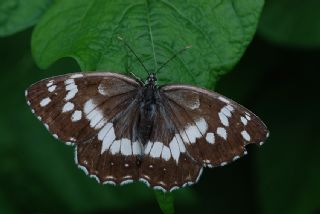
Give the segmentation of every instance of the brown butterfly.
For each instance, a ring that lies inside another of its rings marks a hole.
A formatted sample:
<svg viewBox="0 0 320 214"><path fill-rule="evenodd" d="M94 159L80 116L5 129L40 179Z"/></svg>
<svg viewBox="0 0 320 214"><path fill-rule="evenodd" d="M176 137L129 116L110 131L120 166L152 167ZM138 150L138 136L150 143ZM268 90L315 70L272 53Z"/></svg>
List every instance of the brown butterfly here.
<svg viewBox="0 0 320 214"><path fill-rule="evenodd" d="M74 73L50 78L39 81L26 90L27 101L32 111L45 126L54 137L68 144L75 145L75 160L79 167L100 183L107 184L125 184L140 180L155 189L171 191L197 182L204 167L211 167L222 166L239 158L246 153L245 146L249 144L262 144L268 136L268 130L261 120L250 111L233 101L215 92L189 85L173 84L158 86L155 73L149 73L148 78L144 83L137 79L116 73L106 72L94 73Z"/></svg>

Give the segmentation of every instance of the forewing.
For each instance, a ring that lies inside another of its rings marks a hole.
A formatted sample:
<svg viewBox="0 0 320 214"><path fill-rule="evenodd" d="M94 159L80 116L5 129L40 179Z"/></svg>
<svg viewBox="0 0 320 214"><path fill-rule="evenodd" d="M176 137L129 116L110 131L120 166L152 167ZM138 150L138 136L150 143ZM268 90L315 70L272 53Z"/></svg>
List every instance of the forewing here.
<svg viewBox="0 0 320 214"><path fill-rule="evenodd" d="M237 159L246 153L245 148L246 144L263 144L267 137L269 132L264 124L260 119L247 109L235 102L217 93L203 89L187 85L167 85L160 88L160 92L166 103L169 110L173 114L172 119L178 128L181 137L187 149L187 153L198 162L205 166L213 167L223 165Z"/></svg>
<svg viewBox="0 0 320 214"><path fill-rule="evenodd" d="M42 80L36 83L26 90L26 94L27 102L31 108L33 113L38 117L53 136L64 142L75 143L85 142L95 137L101 128L103 127L120 112L128 107L131 102L135 99L139 85L135 80L119 74L106 72L104 73L73 73Z"/></svg>

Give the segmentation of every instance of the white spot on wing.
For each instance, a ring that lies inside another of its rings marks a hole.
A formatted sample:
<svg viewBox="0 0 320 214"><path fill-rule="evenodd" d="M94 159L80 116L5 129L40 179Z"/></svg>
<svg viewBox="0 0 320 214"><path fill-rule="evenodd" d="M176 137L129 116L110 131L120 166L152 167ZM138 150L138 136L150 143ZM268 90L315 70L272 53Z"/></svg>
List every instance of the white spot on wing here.
<svg viewBox="0 0 320 214"><path fill-rule="evenodd" d="M227 105L226 107L230 112L234 111L234 107L230 106L232 105Z"/></svg>
<svg viewBox="0 0 320 214"><path fill-rule="evenodd" d="M79 89L75 88L71 90L70 90L66 96L65 99L67 101L73 98L74 98L78 91L78 90Z"/></svg>
<svg viewBox="0 0 320 214"><path fill-rule="evenodd" d="M117 184L113 181L106 181L102 184L106 184L115 186Z"/></svg>
<svg viewBox="0 0 320 214"><path fill-rule="evenodd" d="M188 144L190 144L188 137L186 134L187 133L183 130L180 130L180 136L182 137L183 141L184 142Z"/></svg>
<svg viewBox="0 0 320 214"><path fill-rule="evenodd" d="M79 170L80 168L87 176L89 173L87 169L85 169L87 168L81 165L78 165Z"/></svg>
<svg viewBox="0 0 320 214"><path fill-rule="evenodd" d="M183 142L188 143L186 144L195 143L197 138L199 138L207 132L208 126L204 118L201 117L195 121L195 125L190 125L192 124L187 125L186 128L179 131L180 135L178 141L182 138Z"/></svg>
<svg viewBox="0 0 320 214"><path fill-rule="evenodd" d="M164 145L162 151L161 155L162 159L163 159L167 161L170 159L171 155L171 153L169 147L168 147Z"/></svg>
<svg viewBox="0 0 320 214"><path fill-rule="evenodd" d="M185 146L179 134L175 134L175 136L174 136L176 139L178 143L179 147L181 153L184 153L186 150Z"/></svg>
<svg viewBox="0 0 320 214"><path fill-rule="evenodd" d="M95 105L92 99L89 99L89 100L85 102L84 107L84 111L88 120L90 121L90 127L97 129L99 129L103 126L104 126L107 121L104 117L103 113L99 108L98 110L96 103Z"/></svg>
<svg viewBox="0 0 320 214"><path fill-rule="evenodd" d="M70 79L65 80L64 84L65 82L65 85L74 85L75 83L74 79L70 78ZM66 88L66 90L67 90L67 89Z"/></svg>
<svg viewBox="0 0 320 214"><path fill-rule="evenodd" d="M63 113L66 112L70 111L74 109L74 104L70 102L67 102L63 107L62 111Z"/></svg>
<svg viewBox="0 0 320 214"><path fill-rule="evenodd" d="M176 190L180 188L177 186L172 187L169 191L171 192Z"/></svg>
<svg viewBox="0 0 320 214"><path fill-rule="evenodd" d="M90 178L94 178L98 183L100 183L100 179L95 175L90 175Z"/></svg>
<svg viewBox="0 0 320 214"><path fill-rule="evenodd" d="M48 87L52 86L53 84L53 80L51 80L45 85Z"/></svg>
<svg viewBox="0 0 320 214"><path fill-rule="evenodd" d="M166 190L161 186L154 186L153 189L157 190L161 190L162 192L166 192Z"/></svg>
<svg viewBox="0 0 320 214"><path fill-rule="evenodd" d="M49 128L48 124L44 123L45 128L48 130L49 130Z"/></svg>
<svg viewBox="0 0 320 214"><path fill-rule="evenodd" d="M133 180L131 179L127 180L125 180L120 183L120 185L124 185L128 184L133 183Z"/></svg>
<svg viewBox="0 0 320 214"><path fill-rule="evenodd" d="M74 154L74 158L75 164L79 165L78 164L77 150L77 147L75 147Z"/></svg>
<svg viewBox="0 0 320 214"><path fill-rule="evenodd" d="M113 125L112 123L108 123L99 131L98 136L98 140L103 140L106 135L109 131Z"/></svg>
<svg viewBox="0 0 320 214"><path fill-rule="evenodd" d="M81 120L82 116L82 111L77 110L75 111L74 112L71 117L71 120L74 122Z"/></svg>
<svg viewBox="0 0 320 214"><path fill-rule="evenodd" d="M234 157L233 160L234 161L240 158L241 157L237 155L237 156Z"/></svg>
<svg viewBox="0 0 320 214"><path fill-rule="evenodd" d="M51 99L48 97L43 99L40 101L40 106L43 107L47 105L51 102Z"/></svg>
<svg viewBox="0 0 320 214"><path fill-rule="evenodd" d="M208 124L207 123L203 117L202 117L197 120L196 121L196 125L201 133L202 134L204 135L206 132L208 128Z"/></svg>
<svg viewBox="0 0 320 214"><path fill-rule="evenodd" d="M144 154L147 154L145 155L149 154L150 151L153 144L150 140L145 147Z"/></svg>
<svg viewBox="0 0 320 214"><path fill-rule="evenodd" d="M116 154L120 152L120 142L121 144L120 140L117 140L113 142L110 148L111 155L112 154Z"/></svg>
<svg viewBox="0 0 320 214"><path fill-rule="evenodd" d="M220 127L218 128L217 129L217 134L221 137L226 140L227 138L227 133L225 128Z"/></svg>
<svg viewBox="0 0 320 214"><path fill-rule="evenodd" d="M90 127L97 129L101 128L105 123L106 121L104 118L103 112L98 109L96 109L94 110L87 115L87 117L90 121Z"/></svg>
<svg viewBox="0 0 320 214"><path fill-rule="evenodd" d="M132 147L133 155L141 155L142 153L142 146L143 148L142 144L137 141L135 141L134 143L133 141Z"/></svg>
<svg viewBox="0 0 320 214"><path fill-rule="evenodd" d="M225 98L221 96L219 96L218 99L225 103L227 103L227 104L231 102Z"/></svg>
<svg viewBox="0 0 320 214"><path fill-rule="evenodd" d="M227 162L223 162L219 165L222 166L228 165L227 164Z"/></svg>
<svg viewBox="0 0 320 214"><path fill-rule="evenodd" d="M251 119L251 118L248 114L247 112L245 116L246 118L246 119L250 121Z"/></svg>
<svg viewBox="0 0 320 214"><path fill-rule="evenodd" d="M246 126L248 122L248 120L244 117L240 116L242 117L240 118L242 123Z"/></svg>
<svg viewBox="0 0 320 214"><path fill-rule="evenodd" d="M112 126L109 130L105 135L103 139L102 147L101 150L101 154L105 151L109 149L110 146L115 139L115 134L113 126L113 124L111 124Z"/></svg>
<svg viewBox="0 0 320 214"><path fill-rule="evenodd" d="M214 133L209 132L209 133L206 134L206 141L211 144L214 144L215 142L215 140Z"/></svg>
<svg viewBox="0 0 320 214"><path fill-rule="evenodd" d="M143 183L149 187L150 185L150 183L148 182L149 181L143 178L139 178L139 181Z"/></svg>
<svg viewBox="0 0 320 214"><path fill-rule="evenodd" d="M231 117L231 112L226 105L225 108L224 106L221 110L221 114L222 113L227 117Z"/></svg>
<svg viewBox="0 0 320 214"><path fill-rule="evenodd" d="M218 113L221 123L225 126L229 126L229 122L227 117L226 116L226 115L221 112L219 112L219 115Z"/></svg>
<svg viewBox="0 0 320 214"><path fill-rule="evenodd" d="M190 142L191 143L195 143L197 138L201 137L201 132L200 134L199 130L196 125L189 125L185 130L186 133Z"/></svg>
<svg viewBox="0 0 320 214"><path fill-rule="evenodd" d="M68 90L67 96L66 94L65 100L67 101L73 98L74 98L78 91L77 85L75 84L74 79L68 79L64 81L66 82L65 83L66 87L65 88L67 92Z"/></svg>
<svg viewBox="0 0 320 214"><path fill-rule="evenodd" d="M95 105L92 99L89 99L84 105L84 111L87 115L88 114L95 108L96 108L96 103Z"/></svg>
<svg viewBox="0 0 320 214"><path fill-rule="evenodd" d="M55 91L56 87L56 85L53 85L49 87L48 90L50 92L51 92Z"/></svg>
<svg viewBox="0 0 320 214"><path fill-rule="evenodd" d="M244 140L249 141L250 141L251 138L247 131L242 131L241 134L244 139Z"/></svg>
<svg viewBox="0 0 320 214"><path fill-rule="evenodd" d="M175 159L178 164L180 153L179 146L176 138L173 138L169 145L173 159Z"/></svg>
<svg viewBox="0 0 320 214"><path fill-rule="evenodd" d="M69 77L71 78L79 78L85 76L82 74L74 74Z"/></svg>
<svg viewBox="0 0 320 214"><path fill-rule="evenodd" d="M128 156L132 154L132 152L131 141L129 139L125 138L124 138L122 139L121 140L121 154L126 155L124 156Z"/></svg>
<svg viewBox="0 0 320 214"><path fill-rule="evenodd" d="M99 129L105 125L107 121L106 119L102 119L95 127L95 129Z"/></svg>
<svg viewBox="0 0 320 214"><path fill-rule="evenodd" d="M164 145L160 142L155 142L153 145L153 146L150 152L150 156L155 158L159 158L161 154L163 146Z"/></svg>

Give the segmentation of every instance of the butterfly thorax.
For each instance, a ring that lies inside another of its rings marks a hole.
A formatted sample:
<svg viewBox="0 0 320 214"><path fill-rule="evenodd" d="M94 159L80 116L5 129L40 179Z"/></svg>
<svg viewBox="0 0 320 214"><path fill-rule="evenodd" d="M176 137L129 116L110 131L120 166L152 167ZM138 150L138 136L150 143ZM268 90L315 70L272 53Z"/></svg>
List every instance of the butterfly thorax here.
<svg viewBox="0 0 320 214"><path fill-rule="evenodd" d="M148 141L150 139L150 135L152 131L153 126L156 113L156 105L159 94L158 95L158 90L156 84L156 78L154 74L150 74L142 90L143 90L139 109L140 113L139 118L138 128L139 132L139 137L143 145L145 145Z"/></svg>

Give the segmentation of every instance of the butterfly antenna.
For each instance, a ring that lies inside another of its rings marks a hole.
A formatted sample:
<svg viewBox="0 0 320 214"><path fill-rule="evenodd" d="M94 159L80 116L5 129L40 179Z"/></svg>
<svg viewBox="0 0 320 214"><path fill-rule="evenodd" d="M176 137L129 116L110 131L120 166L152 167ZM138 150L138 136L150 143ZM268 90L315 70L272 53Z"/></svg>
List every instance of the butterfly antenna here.
<svg viewBox="0 0 320 214"><path fill-rule="evenodd" d="M118 39L122 41L125 45L134 55L138 60L144 69L147 73L149 76L150 74L148 70L143 63L141 59L140 59L129 45L122 37L118 36Z"/></svg>
<svg viewBox="0 0 320 214"><path fill-rule="evenodd" d="M178 51L170 58L164 63L160 66L161 67L157 69L155 73L159 72L164 66L165 68L165 64L166 65L177 56L181 53L188 49L192 47L190 44L189 46L187 46Z"/></svg>

